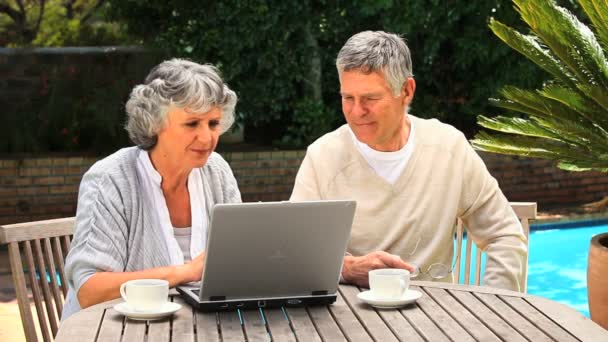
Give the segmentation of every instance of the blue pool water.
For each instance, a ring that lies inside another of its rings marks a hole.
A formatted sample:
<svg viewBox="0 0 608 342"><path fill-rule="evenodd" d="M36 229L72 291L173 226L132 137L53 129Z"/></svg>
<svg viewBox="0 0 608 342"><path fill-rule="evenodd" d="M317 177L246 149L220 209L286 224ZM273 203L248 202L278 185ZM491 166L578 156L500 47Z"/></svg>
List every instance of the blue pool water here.
<svg viewBox="0 0 608 342"><path fill-rule="evenodd" d="M592 226L562 229L553 229L532 231L530 238L528 280L528 293L549 298L570 306L589 317L586 274L588 254L591 236L608 231L608 225L596 225Z"/></svg>
<svg viewBox="0 0 608 342"><path fill-rule="evenodd" d="M579 225L570 223L566 224L532 225L529 244L528 293L548 298L567 305L577 310L589 318L589 313L587 293L587 282L586 277L588 252L592 236L601 233L608 232L608 224L597 225L593 222L584 222ZM482 269L484 268L485 260L482 260ZM464 267L464 259L462 262L460 267ZM462 283L464 275L460 277Z"/></svg>

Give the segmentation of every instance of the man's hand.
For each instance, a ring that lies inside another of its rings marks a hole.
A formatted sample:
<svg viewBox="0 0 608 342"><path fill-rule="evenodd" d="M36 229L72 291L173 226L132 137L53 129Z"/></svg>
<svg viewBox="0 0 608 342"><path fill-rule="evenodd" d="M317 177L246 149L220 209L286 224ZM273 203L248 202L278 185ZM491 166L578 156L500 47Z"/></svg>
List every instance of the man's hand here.
<svg viewBox="0 0 608 342"><path fill-rule="evenodd" d="M363 256L345 256L344 259L342 271L342 276L345 282L362 287L369 287L368 271L383 268L397 268L406 269L414 273L414 267L408 264L398 256L381 251L376 251Z"/></svg>

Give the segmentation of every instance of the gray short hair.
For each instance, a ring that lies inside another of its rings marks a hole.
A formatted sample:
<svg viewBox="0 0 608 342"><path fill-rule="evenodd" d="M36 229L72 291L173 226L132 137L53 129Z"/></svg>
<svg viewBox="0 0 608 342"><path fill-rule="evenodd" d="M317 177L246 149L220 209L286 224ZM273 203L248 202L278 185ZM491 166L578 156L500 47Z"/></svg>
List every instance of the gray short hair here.
<svg viewBox="0 0 608 342"><path fill-rule="evenodd" d="M356 34L349 38L338 54L336 64L339 74L344 71L359 70L365 73L381 72L389 84L395 96L399 94L404 83L409 77L413 77L411 56L410 51L403 38L395 34L379 31L365 31Z"/></svg>
<svg viewBox="0 0 608 342"><path fill-rule="evenodd" d="M148 150L155 146L158 138L157 134L164 126L169 109L173 107L182 108L198 113L203 113L219 106L223 113L220 125L220 132L223 133L229 129L234 121L234 111L237 100L236 94L223 81L217 68L209 64L202 65L191 61L180 59L173 59L163 62L152 69L145 79L144 83L133 88L126 106L127 118L126 129L132 141L141 148Z"/></svg>

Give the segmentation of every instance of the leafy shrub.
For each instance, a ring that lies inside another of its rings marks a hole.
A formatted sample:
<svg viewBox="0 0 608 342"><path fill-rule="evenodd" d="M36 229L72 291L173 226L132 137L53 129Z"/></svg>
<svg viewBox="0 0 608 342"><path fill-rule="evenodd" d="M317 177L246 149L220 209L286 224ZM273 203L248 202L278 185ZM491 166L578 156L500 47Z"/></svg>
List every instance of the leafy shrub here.
<svg viewBox="0 0 608 342"><path fill-rule="evenodd" d="M296 103L294 110L293 118L280 140L276 142L276 145L289 148L294 147L302 148L307 146L311 142L333 129L340 120L338 114L331 108L326 107L323 103L313 101L313 100L306 99Z"/></svg>
<svg viewBox="0 0 608 342"><path fill-rule="evenodd" d="M125 120L124 104L133 86L141 82L151 67L162 59L158 53L105 53L101 51L84 54L54 54L34 53L26 51L10 56L9 62L14 69L24 71L29 74L29 82L21 82L19 88L13 89L9 86L2 99L7 102L6 112L0 121L0 153L33 152L87 152L106 153L130 144L127 135L123 127Z"/></svg>

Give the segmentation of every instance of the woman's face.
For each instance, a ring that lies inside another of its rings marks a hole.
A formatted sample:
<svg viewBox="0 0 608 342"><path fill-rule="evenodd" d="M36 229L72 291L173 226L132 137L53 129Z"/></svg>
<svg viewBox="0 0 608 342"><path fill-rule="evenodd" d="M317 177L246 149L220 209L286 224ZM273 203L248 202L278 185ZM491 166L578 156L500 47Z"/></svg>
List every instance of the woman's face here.
<svg viewBox="0 0 608 342"><path fill-rule="evenodd" d="M163 156L184 167L190 169L204 166L217 145L220 132L220 122L222 118L222 110L218 107L214 107L206 113L192 113L185 109L173 107L169 110L165 127L158 134L158 138L157 145L153 148L159 150Z"/></svg>

